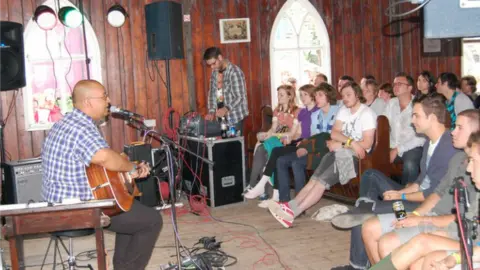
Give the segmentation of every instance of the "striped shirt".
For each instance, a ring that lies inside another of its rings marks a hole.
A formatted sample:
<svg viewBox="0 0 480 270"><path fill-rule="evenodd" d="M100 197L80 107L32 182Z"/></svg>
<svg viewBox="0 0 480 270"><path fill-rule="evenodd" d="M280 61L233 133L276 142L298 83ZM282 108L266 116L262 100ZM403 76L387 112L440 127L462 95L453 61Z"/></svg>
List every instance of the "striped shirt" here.
<svg viewBox="0 0 480 270"><path fill-rule="evenodd" d="M48 202L60 202L64 199L69 198L77 198L83 201L94 199L89 186L85 170L85 166L89 166L92 158L96 152L101 149L109 147L92 119L78 109L74 109L53 126L44 142L42 149L43 182L42 189L42 198Z"/></svg>

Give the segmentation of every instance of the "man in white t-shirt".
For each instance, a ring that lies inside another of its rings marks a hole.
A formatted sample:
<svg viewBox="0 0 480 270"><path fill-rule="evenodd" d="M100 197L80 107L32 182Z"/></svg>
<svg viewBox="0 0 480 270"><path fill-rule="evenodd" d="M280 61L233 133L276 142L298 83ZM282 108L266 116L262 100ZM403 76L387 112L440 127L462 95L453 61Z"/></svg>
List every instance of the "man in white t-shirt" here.
<svg viewBox="0 0 480 270"><path fill-rule="evenodd" d="M271 213L283 226L287 228L291 227L294 220L298 215L318 202L321 198L325 190L337 183L347 184L350 179L355 177L358 172L358 160L364 158L367 153L372 148L376 126L376 121L377 115L367 106L361 103L365 101L362 91L358 84L354 82L347 82L341 89L342 98L344 106L339 109L334 126L331 133L331 140L326 142L330 152L325 155L306 186L299 192L295 199L285 203L271 201L268 206ZM302 149L298 149L296 155L301 155Z"/></svg>

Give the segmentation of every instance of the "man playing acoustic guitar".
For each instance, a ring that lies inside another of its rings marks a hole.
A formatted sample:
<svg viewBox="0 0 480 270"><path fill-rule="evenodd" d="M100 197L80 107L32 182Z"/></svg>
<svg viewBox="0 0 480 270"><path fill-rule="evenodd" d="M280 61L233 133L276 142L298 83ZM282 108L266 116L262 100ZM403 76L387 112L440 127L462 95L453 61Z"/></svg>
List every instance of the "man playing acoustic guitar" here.
<svg viewBox="0 0 480 270"><path fill-rule="evenodd" d="M96 124L105 119L109 113L108 107L110 101L103 85L93 80L81 80L75 86L72 96L74 109L53 126L45 140L42 147L43 179L42 196L46 201L54 203L61 203L64 199L75 198L85 201L94 199L86 174L86 167L95 164L114 172L128 172L131 178L143 178L149 174L148 164L141 163L136 165L112 150L102 136ZM114 269L145 269L150 259L157 239L163 224L161 215L155 209L145 206L135 200L130 210L111 217L111 224L107 229L116 232L115 247L113 261Z"/></svg>

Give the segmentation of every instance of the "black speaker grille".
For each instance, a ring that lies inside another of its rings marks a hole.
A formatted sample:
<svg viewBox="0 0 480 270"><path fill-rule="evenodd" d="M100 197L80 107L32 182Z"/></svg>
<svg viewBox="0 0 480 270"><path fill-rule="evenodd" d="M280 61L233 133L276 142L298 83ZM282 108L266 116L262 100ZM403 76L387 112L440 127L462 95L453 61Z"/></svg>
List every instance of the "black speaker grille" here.
<svg viewBox="0 0 480 270"><path fill-rule="evenodd" d="M18 55L12 52L14 51L10 50L9 50L2 48L0 52L0 65L1 81L2 83L11 84L14 79L18 74L20 70L19 71Z"/></svg>

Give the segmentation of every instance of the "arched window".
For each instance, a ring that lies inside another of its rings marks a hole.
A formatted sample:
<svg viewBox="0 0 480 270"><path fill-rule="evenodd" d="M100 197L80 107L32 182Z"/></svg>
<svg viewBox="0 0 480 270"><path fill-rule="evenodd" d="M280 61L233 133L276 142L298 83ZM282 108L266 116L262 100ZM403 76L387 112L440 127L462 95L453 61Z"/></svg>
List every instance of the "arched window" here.
<svg viewBox="0 0 480 270"><path fill-rule="evenodd" d="M24 89L25 126L28 131L49 129L56 122L73 109L71 94L74 86L79 80L87 79L84 42L82 26L75 28L64 27L59 20L54 29L47 31L42 30L32 18L25 27L24 41L27 85ZM100 49L96 36L90 24L85 18L85 25L88 55L90 62L90 78L102 82L101 62ZM67 0L49 0L43 3L58 12L59 7L70 6L75 6Z"/></svg>
<svg viewBox="0 0 480 270"><path fill-rule="evenodd" d="M297 89L301 86L308 83L313 83L315 76L319 73L324 73L331 82L330 44L328 33L325 24L313 5L310 4L308 0L289 0L283 5L276 18L272 30L270 40L270 45L271 89L272 104L274 107L277 103L277 92L276 90L279 85L288 83L288 78L295 78L297 82Z"/></svg>

